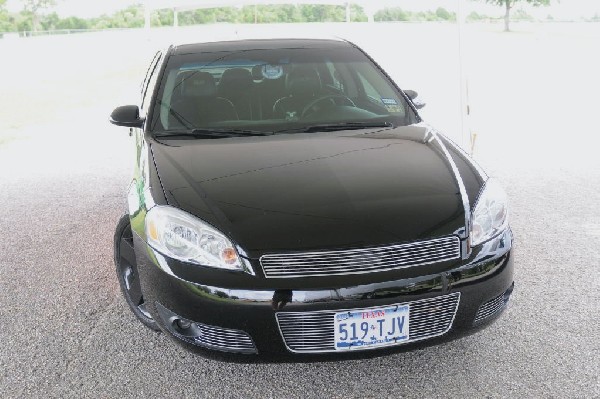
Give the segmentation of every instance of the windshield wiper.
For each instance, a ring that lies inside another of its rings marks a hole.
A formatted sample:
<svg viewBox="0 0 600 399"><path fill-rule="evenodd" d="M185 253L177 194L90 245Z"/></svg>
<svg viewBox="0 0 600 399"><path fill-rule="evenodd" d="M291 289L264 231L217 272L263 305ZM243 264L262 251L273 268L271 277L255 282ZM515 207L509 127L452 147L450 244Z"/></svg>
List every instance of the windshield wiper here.
<svg viewBox="0 0 600 399"><path fill-rule="evenodd" d="M158 138L183 137L189 137L203 139L214 139L232 137L262 136L272 135L273 132L241 129L220 129L201 128L197 129L185 130L158 133L154 136Z"/></svg>
<svg viewBox="0 0 600 399"><path fill-rule="evenodd" d="M345 122L341 123L317 124L295 128L285 129L274 132L277 133L306 133L323 132L347 130L354 130L376 128L394 127L393 123L387 122Z"/></svg>

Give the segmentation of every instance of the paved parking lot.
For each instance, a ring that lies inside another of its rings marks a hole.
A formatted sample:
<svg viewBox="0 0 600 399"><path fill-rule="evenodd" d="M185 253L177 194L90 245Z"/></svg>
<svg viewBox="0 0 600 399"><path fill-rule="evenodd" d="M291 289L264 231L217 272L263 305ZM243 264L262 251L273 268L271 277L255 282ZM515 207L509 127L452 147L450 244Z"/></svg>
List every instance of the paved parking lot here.
<svg viewBox="0 0 600 399"><path fill-rule="evenodd" d="M599 124L588 102L572 104L551 89L537 98L547 74L556 77L553 86L572 89L574 98L594 99L585 95L600 85L593 73L597 60L575 76L567 71L539 72L512 70L511 81L519 82L522 94L502 110L509 113L522 108L519 127L505 118L487 127L489 131L505 130L506 134L481 139L477 157L506 184L511 202L511 218L516 237L516 288L507 312L490 328L472 336L444 345L391 356L355 361L301 364L232 364L203 359L184 351L161 334L154 333L134 321L120 295L112 264L112 238L114 226L124 207L124 191L131 168L131 142L125 131L105 124L112 92L94 91L96 103L79 107L76 124L61 110L29 124L25 114L18 126L2 128L18 137L0 145L0 397L237 397L573 397L600 397L600 197ZM135 77L136 66L125 63L126 74L104 76L105 82L112 82L113 98L126 97L118 84ZM527 38L529 45L544 49L555 33ZM539 107L535 102L554 104L543 97L553 95L561 105L559 114ZM505 99L511 98L494 79L479 79ZM52 85L48 82L46 98L33 100L38 106L57 107L51 100ZM565 51L587 53L586 42L575 50L560 36ZM66 105L76 108L76 99L57 93ZM552 56L542 51L540 58Z"/></svg>

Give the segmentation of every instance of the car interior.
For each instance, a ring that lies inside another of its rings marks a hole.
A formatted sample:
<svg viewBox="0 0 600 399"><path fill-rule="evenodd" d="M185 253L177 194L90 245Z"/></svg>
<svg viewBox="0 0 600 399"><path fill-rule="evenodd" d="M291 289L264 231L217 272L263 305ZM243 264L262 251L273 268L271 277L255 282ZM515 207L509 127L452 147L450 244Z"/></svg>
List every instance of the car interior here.
<svg viewBox="0 0 600 399"><path fill-rule="evenodd" d="M252 128L261 125L292 124L304 121L321 123L349 120L368 120L383 117L392 117L396 120L406 118L405 102L386 81L367 63L368 68L361 68L344 63L322 62L303 62L272 64L258 63L242 65L238 64L212 65L199 67L195 65L184 65L170 72L162 94L160 120L164 131L179 129L192 129L210 126L230 126Z"/></svg>

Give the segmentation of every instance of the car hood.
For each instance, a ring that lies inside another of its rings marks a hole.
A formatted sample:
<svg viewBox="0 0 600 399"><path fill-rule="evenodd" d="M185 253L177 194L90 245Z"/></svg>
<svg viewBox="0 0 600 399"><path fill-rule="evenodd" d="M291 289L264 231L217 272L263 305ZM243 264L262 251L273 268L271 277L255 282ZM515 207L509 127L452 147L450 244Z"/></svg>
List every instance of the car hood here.
<svg viewBox="0 0 600 399"><path fill-rule="evenodd" d="M259 137L212 139L173 139L153 141L151 147L157 169L168 203L193 214L227 234L252 258L271 252L329 249L382 245L454 234L465 226L464 209L457 179L439 143L425 126L417 125L392 129L344 131L340 132L287 134Z"/></svg>

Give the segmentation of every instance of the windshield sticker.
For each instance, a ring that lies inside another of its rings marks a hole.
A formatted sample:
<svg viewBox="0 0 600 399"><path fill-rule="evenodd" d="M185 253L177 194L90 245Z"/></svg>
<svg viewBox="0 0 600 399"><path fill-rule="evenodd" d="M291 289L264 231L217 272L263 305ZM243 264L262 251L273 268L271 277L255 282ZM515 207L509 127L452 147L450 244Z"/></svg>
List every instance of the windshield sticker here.
<svg viewBox="0 0 600 399"><path fill-rule="evenodd" d="M402 108L397 102L395 99L387 98L381 98L381 100L384 106L389 113L402 113Z"/></svg>
<svg viewBox="0 0 600 399"><path fill-rule="evenodd" d="M385 105L386 110L390 113L401 113L403 112L401 107L398 105Z"/></svg>
<svg viewBox="0 0 600 399"><path fill-rule="evenodd" d="M264 65L262 68L262 74L264 78L272 80L279 79L283 74L283 67L280 65Z"/></svg>

